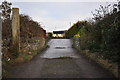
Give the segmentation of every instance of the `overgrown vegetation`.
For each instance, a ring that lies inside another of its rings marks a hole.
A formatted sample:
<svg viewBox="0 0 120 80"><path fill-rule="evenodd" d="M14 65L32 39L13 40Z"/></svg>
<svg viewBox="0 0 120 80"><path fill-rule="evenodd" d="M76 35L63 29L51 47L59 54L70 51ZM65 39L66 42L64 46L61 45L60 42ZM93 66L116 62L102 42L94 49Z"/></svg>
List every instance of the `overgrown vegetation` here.
<svg viewBox="0 0 120 80"><path fill-rule="evenodd" d="M81 43L79 43L81 51L82 50L90 50L90 51L95 53L96 52L100 55L98 56L103 56L104 59L108 59L111 63L112 62L118 63L119 59L118 53L119 55L120 51L119 48L120 40L119 42L120 35L119 37L120 33L120 20L119 22L120 18L120 2L117 3L119 4L114 4L113 7L113 11L109 12L106 11L109 10L109 6L113 6L112 5L108 5L104 7L105 6L100 5L100 6L99 10L95 9L96 13L93 13L93 18L94 20L92 22L88 21L79 21L70 28L66 33L66 37L72 38L73 37L77 37L78 34L80 37L79 42ZM82 23L85 22L84 25L81 25L81 23Z"/></svg>
<svg viewBox="0 0 120 80"><path fill-rule="evenodd" d="M45 30L42 29L39 24L31 19L28 15L22 15L24 14L20 15L20 28L21 28L20 32L20 36L21 40L20 39L21 43L20 42L21 46L21 50L23 46L26 45L26 47L31 43L37 42L35 43L41 42L41 46L43 46L42 43L44 38L44 41L46 37L45 34L46 34ZM12 35L11 31L12 33L11 24L11 19L5 19L3 22L2 38L3 40L3 56L7 54L5 53L4 53L7 49L8 51L6 52L11 52L13 50L11 49L12 43L11 45L12 41ZM8 55L12 55L9 53L8 53Z"/></svg>
<svg viewBox="0 0 120 80"><path fill-rule="evenodd" d="M69 38L70 38L74 36L74 35L78 33L78 32L81 28L82 26L86 24L86 21L79 21L71 27L65 34L66 36L64 37Z"/></svg>
<svg viewBox="0 0 120 80"><path fill-rule="evenodd" d="M92 20L91 18L92 21L79 21L70 28L66 33L66 37L72 38L73 40L73 44L75 48L81 51L81 53L85 54L87 57L92 59L97 62L105 68L109 70L117 77L119 76L118 71L119 73L119 67L118 69L119 63L119 55L120 51L119 46L120 42L119 38L120 38L120 6L120 2L119 0L118 4L110 5L110 4L104 7L105 6L100 5L100 7L97 11L97 9L95 9L95 13L92 12L93 16L94 16ZM111 12L109 6L112 6L113 8L113 10ZM85 22L84 25L81 25L82 22Z"/></svg>
<svg viewBox="0 0 120 80"><path fill-rule="evenodd" d="M52 32L48 32L46 35L46 42L48 42L53 36L52 37Z"/></svg>
<svg viewBox="0 0 120 80"><path fill-rule="evenodd" d="M3 21L2 26L3 24L2 29L2 39L3 43L2 48L2 60L3 66L2 64L3 70L3 77L6 77L8 75L7 71L6 71L9 65L12 64L24 62L30 60L34 56L40 51L44 48L45 48L46 38L46 32L41 26L39 23L33 20L32 19L30 16L22 14L20 14L20 51L18 55L17 56L17 57L13 55L16 55L16 53L13 53L12 44L12 18L10 17L11 13L11 3L10 3L6 1L5 0L2 4L2 9L1 7L2 13L2 17Z"/></svg>

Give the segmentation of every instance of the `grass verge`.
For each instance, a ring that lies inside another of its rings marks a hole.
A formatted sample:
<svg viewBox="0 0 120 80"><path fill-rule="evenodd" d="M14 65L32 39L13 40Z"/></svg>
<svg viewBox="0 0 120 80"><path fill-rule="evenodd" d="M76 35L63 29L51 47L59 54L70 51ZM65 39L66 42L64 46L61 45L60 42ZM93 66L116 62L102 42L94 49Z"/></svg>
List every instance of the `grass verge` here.
<svg viewBox="0 0 120 80"><path fill-rule="evenodd" d="M111 62L106 59L107 60L104 59L100 56L96 55L96 53L92 53L88 50L79 50L81 53L90 59L94 61L104 68L108 70L112 73L113 73L114 76L118 78L118 64L116 63Z"/></svg>

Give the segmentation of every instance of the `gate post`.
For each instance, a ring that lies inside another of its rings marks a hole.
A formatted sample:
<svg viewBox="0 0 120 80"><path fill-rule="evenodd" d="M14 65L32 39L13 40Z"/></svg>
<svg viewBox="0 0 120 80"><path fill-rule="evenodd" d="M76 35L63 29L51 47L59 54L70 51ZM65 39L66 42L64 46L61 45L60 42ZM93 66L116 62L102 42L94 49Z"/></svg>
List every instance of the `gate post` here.
<svg viewBox="0 0 120 80"><path fill-rule="evenodd" d="M19 8L13 8L12 11L12 45L13 49L12 47L13 51L13 56L17 57L19 55L20 47L20 23L19 12Z"/></svg>
<svg viewBox="0 0 120 80"><path fill-rule="evenodd" d="M2 56L2 23L1 14L0 16L0 80L2 77L2 58L1 60Z"/></svg>

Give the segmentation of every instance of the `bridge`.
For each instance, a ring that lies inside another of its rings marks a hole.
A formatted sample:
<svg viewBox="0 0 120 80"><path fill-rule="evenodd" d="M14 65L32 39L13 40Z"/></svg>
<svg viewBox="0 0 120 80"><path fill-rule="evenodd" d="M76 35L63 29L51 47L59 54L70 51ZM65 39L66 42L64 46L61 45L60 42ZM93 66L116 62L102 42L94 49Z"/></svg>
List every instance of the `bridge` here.
<svg viewBox="0 0 120 80"><path fill-rule="evenodd" d="M63 31L53 31L53 37L59 38L60 37L64 37L65 35L65 30Z"/></svg>

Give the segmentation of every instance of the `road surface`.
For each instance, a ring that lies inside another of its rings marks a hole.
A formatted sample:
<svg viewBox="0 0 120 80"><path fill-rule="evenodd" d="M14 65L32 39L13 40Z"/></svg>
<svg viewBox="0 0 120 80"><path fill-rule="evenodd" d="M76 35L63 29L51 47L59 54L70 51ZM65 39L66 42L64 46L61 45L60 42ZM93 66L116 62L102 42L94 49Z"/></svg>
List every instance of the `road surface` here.
<svg viewBox="0 0 120 80"><path fill-rule="evenodd" d="M9 78L114 78L114 76L106 70L101 67L97 64L86 58L74 49L72 48L72 44L70 40L71 39L52 39L48 42L49 48L42 53L39 54L35 57L29 62L24 64L21 64L17 66L15 66L11 68Z"/></svg>

